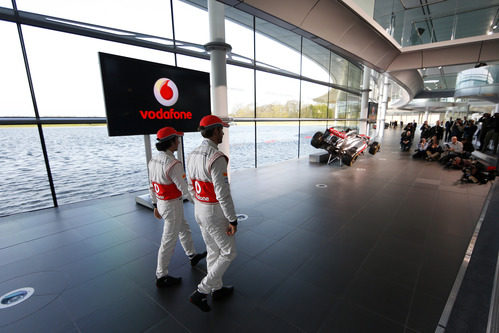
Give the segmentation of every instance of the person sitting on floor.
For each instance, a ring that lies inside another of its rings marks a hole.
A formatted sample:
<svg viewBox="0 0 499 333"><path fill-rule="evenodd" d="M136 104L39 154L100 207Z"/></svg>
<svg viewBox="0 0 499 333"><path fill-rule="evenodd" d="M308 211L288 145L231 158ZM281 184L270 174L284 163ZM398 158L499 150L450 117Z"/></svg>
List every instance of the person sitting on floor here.
<svg viewBox="0 0 499 333"><path fill-rule="evenodd" d="M418 144L417 149L414 151L416 152L412 157L416 159L421 159L425 157L426 155L426 151L428 147L428 143L425 138L422 138Z"/></svg>
<svg viewBox="0 0 499 333"><path fill-rule="evenodd" d="M411 145L412 145L412 137L411 130L410 132L409 130L402 133L401 138L400 145L401 143L401 150L403 151L407 151L409 150Z"/></svg>
<svg viewBox="0 0 499 333"><path fill-rule="evenodd" d="M434 161L439 159L441 154L443 151L442 147L438 144L438 141L436 137L435 138L427 149L426 152L426 156L427 154L426 160L430 161Z"/></svg>
<svg viewBox="0 0 499 333"><path fill-rule="evenodd" d="M458 139L456 135L451 138L451 142L447 143L443 154L441 154L440 162L443 164L447 164L450 160L458 156L460 156L463 152L463 146L462 142L458 141Z"/></svg>

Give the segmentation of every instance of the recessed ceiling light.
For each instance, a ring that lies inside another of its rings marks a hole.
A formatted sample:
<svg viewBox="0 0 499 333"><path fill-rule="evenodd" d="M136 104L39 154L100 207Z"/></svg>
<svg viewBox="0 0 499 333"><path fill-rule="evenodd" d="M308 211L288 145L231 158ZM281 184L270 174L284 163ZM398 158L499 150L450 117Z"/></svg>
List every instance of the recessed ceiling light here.
<svg viewBox="0 0 499 333"><path fill-rule="evenodd" d="M497 27L499 26L495 25L491 28L493 29L497 29Z"/></svg>
<svg viewBox="0 0 499 333"><path fill-rule="evenodd" d="M431 80L425 80L424 83L436 83L440 81L437 79L433 79Z"/></svg>
<svg viewBox="0 0 499 333"><path fill-rule="evenodd" d="M442 69L442 66L439 66L438 69Z"/></svg>

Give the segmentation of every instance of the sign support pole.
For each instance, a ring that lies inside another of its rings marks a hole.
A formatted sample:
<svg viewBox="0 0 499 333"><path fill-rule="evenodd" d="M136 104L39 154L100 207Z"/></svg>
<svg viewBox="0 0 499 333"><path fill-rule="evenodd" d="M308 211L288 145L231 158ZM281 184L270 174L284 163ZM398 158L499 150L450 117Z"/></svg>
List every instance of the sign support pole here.
<svg viewBox="0 0 499 333"><path fill-rule="evenodd" d="M148 175L148 185L149 183L149 177L148 164L152 157L152 152L150 140L150 135L145 133L144 138L145 153L146 159L146 168ZM154 209L149 193L138 196L136 196L135 199L136 203L151 209Z"/></svg>

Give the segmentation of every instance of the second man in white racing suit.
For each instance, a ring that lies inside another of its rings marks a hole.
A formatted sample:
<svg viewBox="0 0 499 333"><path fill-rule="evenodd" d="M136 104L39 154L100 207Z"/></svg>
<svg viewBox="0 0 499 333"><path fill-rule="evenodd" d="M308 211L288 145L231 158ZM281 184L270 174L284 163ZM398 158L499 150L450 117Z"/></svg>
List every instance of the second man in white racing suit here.
<svg viewBox="0 0 499 333"><path fill-rule="evenodd" d="M190 295L190 302L199 307L204 312L210 311L210 307L207 302L207 295L211 293L213 301L232 295L233 286L223 286L222 278L230 264L236 256L235 240L234 236L237 230L237 219L228 181L227 169L228 159L223 153L218 150L218 144L222 143L223 135L223 127L230 126L215 115L210 115L202 118L199 128L204 139L201 145L191 152L187 160L188 186L195 203L195 218L200 227L207 250L207 274L199 284L196 291Z"/></svg>

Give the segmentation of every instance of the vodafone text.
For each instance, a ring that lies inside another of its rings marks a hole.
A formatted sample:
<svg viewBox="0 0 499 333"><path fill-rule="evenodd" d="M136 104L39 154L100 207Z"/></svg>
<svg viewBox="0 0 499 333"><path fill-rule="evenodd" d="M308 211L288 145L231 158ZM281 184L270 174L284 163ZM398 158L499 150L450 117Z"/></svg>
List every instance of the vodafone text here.
<svg viewBox="0 0 499 333"><path fill-rule="evenodd" d="M190 112L180 111L176 111L172 108L169 110L164 110L161 108L157 111L156 111L139 110L140 114L143 119L149 118L147 119L192 119L192 113Z"/></svg>

